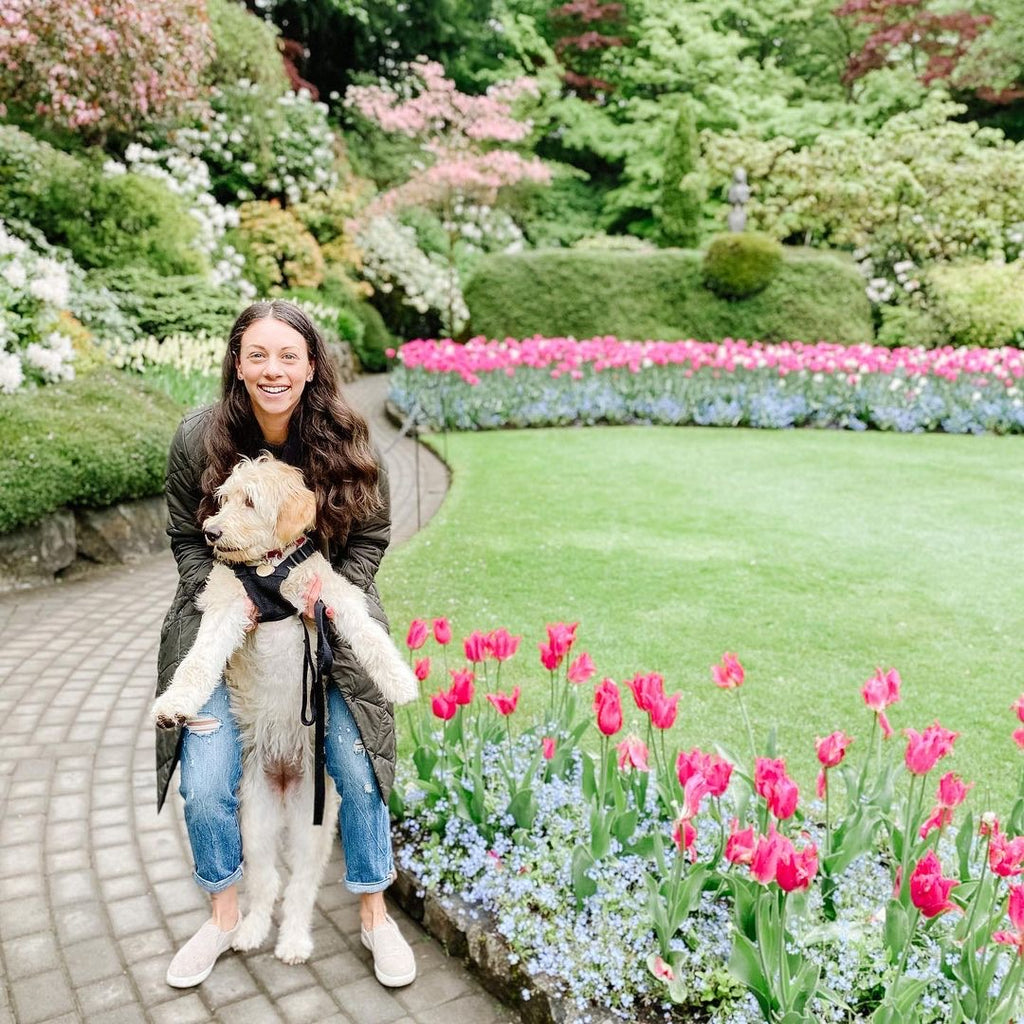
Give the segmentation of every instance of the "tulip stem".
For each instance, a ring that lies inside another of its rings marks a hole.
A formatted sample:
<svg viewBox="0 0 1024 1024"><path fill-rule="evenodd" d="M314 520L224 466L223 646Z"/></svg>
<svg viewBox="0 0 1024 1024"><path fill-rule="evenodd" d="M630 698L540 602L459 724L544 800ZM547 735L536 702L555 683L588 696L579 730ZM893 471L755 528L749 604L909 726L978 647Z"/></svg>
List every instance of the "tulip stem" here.
<svg viewBox="0 0 1024 1024"><path fill-rule="evenodd" d="M893 1002L894 997L902 978L906 965L915 931L920 918L920 911L915 907L907 940L904 946L896 973L888 993L888 998L889 1002Z"/></svg>
<svg viewBox="0 0 1024 1024"><path fill-rule="evenodd" d="M825 839L826 861L831 853L830 803L829 769L827 767L823 769L825 782L824 784L825 794Z"/></svg>

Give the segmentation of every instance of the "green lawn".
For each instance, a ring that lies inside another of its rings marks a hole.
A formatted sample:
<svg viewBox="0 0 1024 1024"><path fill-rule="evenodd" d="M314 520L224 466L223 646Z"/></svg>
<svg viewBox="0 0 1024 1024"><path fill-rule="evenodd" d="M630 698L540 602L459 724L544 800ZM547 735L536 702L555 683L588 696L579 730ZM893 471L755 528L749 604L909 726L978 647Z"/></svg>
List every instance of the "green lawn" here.
<svg viewBox="0 0 1024 1024"><path fill-rule="evenodd" d="M591 652L601 674L622 681L638 671L662 671L668 689L683 692L677 729L681 743L745 748L745 735L732 698L713 687L708 667L726 650L736 651L748 671L744 694L760 740L777 723L780 750L802 787L811 786L816 768L813 739L841 727L865 743L870 721L858 691L877 665L898 667L905 697L890 713L894 727L923 727L935 719L963 733L950 766L977 782L974 805L991 803L1003 814L1024 757L1010 739L1017 722L1009 706L1024 689L1024 531L1024 447L1017 438L834 432L625 427L460 434L446 438L454 485L439 514L422 532L386 558L379 578L389 614L402 640L409 618L449 615L457 637L503 625L525 637L501 684L523 683L527 715L542 707L547 681L535 651L547 621L579 620L579 649ZM627 720L641 721L627 693ZM442 680L437 672L427 684L435 691Z"/></svg>

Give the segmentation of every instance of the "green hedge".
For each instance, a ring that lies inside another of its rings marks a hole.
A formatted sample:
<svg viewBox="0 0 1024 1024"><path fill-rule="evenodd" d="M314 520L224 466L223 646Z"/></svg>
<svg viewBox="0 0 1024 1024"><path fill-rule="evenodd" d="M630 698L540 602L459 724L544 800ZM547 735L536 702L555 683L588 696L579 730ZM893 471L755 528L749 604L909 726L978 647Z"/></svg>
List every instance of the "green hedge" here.
<svg viewBox="0 0 1024 1024"><path fill-rule="evenodd" d="M732 301L718 298L701 283L701 253L684 249L643 252L576 250L550 250L486 256L464 292L470 311L470 333L494 337L614 335L623 339L680 339L716 340L726 337L765 340L831 341L849 344L873 341L871 310L861 276L852 262L841 255L812 250L785 248L783 265L766 289L750 298Z"/></svg>
<svg viewBox="0 0 1024 1024"><path fill-rule="evenodd" d="M105 371L84 376L65 384L52 385L0 399L0 509L0 534L32 523L62 507L106 507L121 501L162 494L169 444L182 412L171 399L124 373Z"/></svg>

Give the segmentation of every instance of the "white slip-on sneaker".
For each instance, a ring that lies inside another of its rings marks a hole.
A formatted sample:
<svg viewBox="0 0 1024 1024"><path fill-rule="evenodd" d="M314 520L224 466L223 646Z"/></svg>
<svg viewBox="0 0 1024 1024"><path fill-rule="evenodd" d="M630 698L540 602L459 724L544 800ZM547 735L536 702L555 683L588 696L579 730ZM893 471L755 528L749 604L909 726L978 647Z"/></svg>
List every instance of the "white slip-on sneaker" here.
<svg viewBox="0 0 1024 1024"><path fill-rule="evenodd" d="M385 987L400 987L412 983L415 979L417 971L415 958L412 950L402 935L396 923L390 916L386 916L384 923L370 930L362 926L360 930L361 943L373 954L374 972L377 979Z"/></svg>
<svg viewBox="0 0 1024 1024"><path fill-rule="evenodd" d="M168 968L166 976L167 985L177 988L189 988L200 984L209 977L217 960L222 953L229 949L241 923L241 915L239 920L231 931L223 931L211 920L207 920L184 946L176 954Z"/></svg>

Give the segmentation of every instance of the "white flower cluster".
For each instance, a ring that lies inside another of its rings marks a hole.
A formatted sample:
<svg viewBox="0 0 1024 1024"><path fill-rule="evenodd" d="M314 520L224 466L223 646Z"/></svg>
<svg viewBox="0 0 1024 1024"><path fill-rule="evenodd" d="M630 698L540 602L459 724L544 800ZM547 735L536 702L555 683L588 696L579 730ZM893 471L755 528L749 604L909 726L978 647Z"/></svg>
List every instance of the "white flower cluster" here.
<svg viewBox="0 0 1024 1024"><path fill-rule="evenodd" d="M437 255L428 256L418 246L414 229L398 223L389 215L374 218L362 228L357 239L363 258L362 274L373 286L383 293L398 292L403 303L423 314L433 309L440 313L445 329L454 334L468 321L469 313L462 292L457 268L448 265Z"/></svg>
<svg viewBox="0 0 1024 1024"><path fill-rule="evenodd" d="M214 284L234 286L245 298L254 298L255 290L243 276L244 258L225 239L228 230L238 226L239 216L235 208L219 204L213 196L209 167L201 158L175 145L172 139L172 147L157 151L133 141L125 150L125 165L111 159L103 166L107 174L137 173L160 180L169 190L182 197L187 204L189 213L199 224L198 246L209 255L212 264L211 279Z"/></svg>
<svg viewBox="0 0 1024 1024"><path fill-rule="evenodd" d="M61 261L39 253L23 240L9 233L0 219L0 394L14 394L28 381L43 383L74 379L73 354L72 340L60 330L60 314L68 310L70 295L69 272Z"/></svg>
<svg viewBox="0 0 1024 1024"><path fill-rule="evenodd" d="M486 204L465 201L460 197L453 203L451 220L443 222L444 230L457 232L464 250L471 253L500 251L509 253L521 251L524 246L524 234L508 212Z"/></svg>
<svg viewBox="0 0 1024 1024"><path fill-rule="evenodd" d="M178 334L169 336L160 341L151 336L140 339L105 339L103 345L115 367L143 373L150 367L170 367L187 375L196 374L215 377L219 372L224 355L225 345L223 338L200 333L196 335Z"/></svg>

